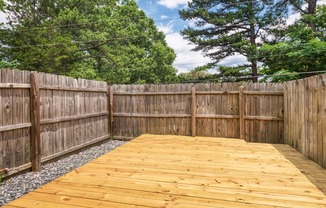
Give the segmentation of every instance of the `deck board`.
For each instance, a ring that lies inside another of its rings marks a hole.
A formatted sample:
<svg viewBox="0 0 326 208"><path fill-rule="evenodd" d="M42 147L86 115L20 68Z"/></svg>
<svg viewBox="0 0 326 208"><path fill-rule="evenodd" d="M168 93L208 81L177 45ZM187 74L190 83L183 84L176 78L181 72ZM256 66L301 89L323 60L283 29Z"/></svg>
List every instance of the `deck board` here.
<svg viewBox="0 0 326 208"><path fill-rule="evenodd" d="M302 171L296 167L293 158L304 159L297 156L288 145L254 144L235 139L175 136L149 135L143 135L130 142L71 172L20 198L8 204L5 208L16 207L123 207L188 207L205 208L203 207L232 208L254 207L258 208L283 207L321 207L326 208L326 195L316 187ZM322 169L318 171L319 178L326 178L326 172ZM305 168L308 163L304 162Z"/></svg>

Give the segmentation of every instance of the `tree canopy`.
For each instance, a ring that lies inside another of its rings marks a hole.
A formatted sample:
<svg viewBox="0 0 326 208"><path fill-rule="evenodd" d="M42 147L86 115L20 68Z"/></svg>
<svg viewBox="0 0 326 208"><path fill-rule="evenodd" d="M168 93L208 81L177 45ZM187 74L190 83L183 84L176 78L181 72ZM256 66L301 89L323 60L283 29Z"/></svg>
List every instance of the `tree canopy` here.
<svg viewBox="0 0 326 208"><path fill-rule="evenodd" d="M253 81L257 81L258 76L264 74L270 75L275 74L283 78L267 79L263 79L270 81L279 81L289 79L297 78L295 72L302 72L323 70L325 58L321 52L324 50L325 40L325 17L322 13L324 9L317 9L317 0L281 0L273 1L265 0L259 1L193 0L188 4L188 8L180 10L180 15L182 19L190 21L192 26L184 29L181 33L185 38L196 45L194 51L202 51L204 54L212 59L212 63L194 69L197 75L200 70L204 71L208 69L217 69L217 73L212 77L218 77L219 81L239 81L251 77ZM237 54L244 55L247 59L249 64L234 66L221 66L220 61L225 58ZM302 18L293 25L289 26L286 23L288 16L295 13L300 13ZM205 76L209 79L213 76L202 73ZM285 74L289 74L289 76L282 76Z"/></svg>
<svg viewBox="0 0 326 208"><path fill-rule="evenodd" d="M21 69L32 70L68 75L76 77L105 80L111 83L149 83L170 82L176 80L176 71L172 65L175 58L175 53L166 43L164 34L157 29L153 20L149 18L141 11L133 0L96 0L92 1L80 0L9 0L6 10L9 15L9 27L3 28L0 32L0 41L7 47L2 48L0 53L2 60L8 62L17 61Z"/></svg>
<svg viewBox="0 0 326 208"><path fill-rule="evenodd" d="M207 68L218 68L219 61L225 58L236 54L240 54L246 56L250 64L245 67L242 66L235 72L239 75L252 75L255 82L257 79L258 69L256 55L258 44L258 39L263 37L266 33L266 30L273 25L277 24L282 12L274 9L273 0L251 1L246 1L208 0L193 0L188 4L188 8L181 10L180 13L182 19L195 22L195 27L188 27L181 32L182 35L197 46L194 50L204 52L206 56L210 57L213 61L212 63L207 65ZM225 70L225 73L232 74L232 71Z"/></svg>
<svg viewBox="0 0 326 208"><path fill-rule="evenodd" d="M281 81L314 75L314 72L325 71L326 69L326 59L325 55L326 51L326 5L318 7L315 14L307 14L303 15L301 20L288 28L286 36L283 37L283 41L276 44L264 44L259 50L259 55L264 64L263 73L269 75L282 75L268 79L271 81ZM284 76L284 74L289 74L289 76ZM299 73L302 75L297 75Z"/></svg>

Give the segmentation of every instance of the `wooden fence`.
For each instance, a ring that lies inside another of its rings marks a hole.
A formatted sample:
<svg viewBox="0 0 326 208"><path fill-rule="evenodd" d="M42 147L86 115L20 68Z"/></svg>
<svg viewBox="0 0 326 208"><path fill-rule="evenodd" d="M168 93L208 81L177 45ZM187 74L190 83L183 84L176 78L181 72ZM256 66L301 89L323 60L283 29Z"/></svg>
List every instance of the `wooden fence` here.
<svg viewBox="0 0 326 208"><path fill-rule="evenodd" d="M279 143L287 142L307 156L325 167L325 146L326 112L325 75L287 83L284 90L284 84L225 83L193 84L139 85L117 85L109 86L104 82L85 80L47 74L13 70L0 70L0 171L5 168L11 168L11 173L33 167L34 170L39 170L42 163L109 138L132 138L144 133L188 135L239 138L254 142Z"/></svg>
<svg viewBox="0 0 326 208"><path fill-rule="evenodd" d="M189 135L240 138L250 141L256 142L283 143L283 84L245 84L235 83L211 83L209 84L180 84L158 85L113 85L113 106L114 126L113 133L116 138L134 137L144 133Z"/></svg>
<svg viewBox="0 0 326 208"><path fill-rule="evenodd" d="M15 168L11 173L32 167L35 171L40 169L40 163L44 162L109 138L111 136L109 133L108 102L108 88L105 82L92 81L40 73L32 73L24 71L10 70L0 70L0 110L1 114L0 119L0 170L4 168Z"/></svg>
<svg viewBox="0 0 326 208"><path fill-rule="evenodd" d="M326 168L326 86L326 74L303 79L286 83L284 91L285 101L285 143L289 144L295 148L307 157L311 159L320 165Z"/></svg>
<svg viewBox="0 0 326 208"><path fill-rule="evenodd" d="M1 70L0 73L0 145L0 169L10 167L18 167L26 164L30 164L30 159L31 155L30 148L31 144L30 135L31 120L30 109L30 72L24 71L19 71Z"/></svg>

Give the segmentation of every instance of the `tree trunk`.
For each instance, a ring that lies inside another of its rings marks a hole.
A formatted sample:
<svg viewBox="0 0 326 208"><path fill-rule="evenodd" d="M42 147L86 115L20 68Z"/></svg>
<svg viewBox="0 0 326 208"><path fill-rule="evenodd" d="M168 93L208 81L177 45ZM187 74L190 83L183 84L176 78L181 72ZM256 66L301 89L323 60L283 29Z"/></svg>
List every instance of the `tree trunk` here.
<svg viewBox="0 0 326 208"><path fill-rule="evenodd" d="M252 74L252 81L254 82L258 82L258 75L257 77L258 73L258 69L257 62L256 60L252 61L251 60Z"/></svg>
<svg viewBox="0 0 326 208"><path fill-rule="evenodd" d="M309 0L308 5L308 11L307 9L308 14L314 14L316 13L317 1L318 0ZM314 23L310 22L308 22L308 26L314 31L316 30L316 27Z"/></svg>
<svg viewBox="0 0 326 208"><path fill-rule="evenodd" d="M255 23L253 11L253 3L251 2L249 2L250 10L249 16L250 26L250 42L253 49L252 54L255 55L256 55L257 49L256 38ZM252 77L252 81L254 82L258 82L258 76L257 78L258 72L257 62L256 58L253 58L251 61Z"/></svg>
<svg viewBox="0 0 326 208"><path fill-rule="evenodd" d="M308 5L308 14L315 14L317 5L317 0L309 0Z"/></svg>
<svg viewBox="0 0 326 208"><path fill-rule="evenodd" d="M255 34L255 26L253 22L251 23L250 24L250 40L252 47L253 45L253 50L252 52L255 56L256 54L257 48ZM255 58L251 60L252 76L252 81L254 82L258 82L258 76L257 78L258 72L257 62L256 58Z"/></svg>

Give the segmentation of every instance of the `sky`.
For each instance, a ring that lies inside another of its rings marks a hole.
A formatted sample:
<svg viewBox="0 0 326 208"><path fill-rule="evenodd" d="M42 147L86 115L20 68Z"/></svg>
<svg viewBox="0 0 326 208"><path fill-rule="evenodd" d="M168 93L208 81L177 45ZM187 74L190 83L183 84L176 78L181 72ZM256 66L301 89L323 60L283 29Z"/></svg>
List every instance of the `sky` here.
<svg viewBox="0 0 326 208"><path fill-rule="evenodd" d="M204 56L201 52L196 52L192 51L194 45L190 43L181 36L180 32L182 29L187 27L190 23L181 19L178 12L181 9L187 7L188 0L138 0L137 2L139 7L145 12L147 16L153 18L157 26L161 31L165 33L167 42L170 47L174 49L177 56L175 61L173 65L178 71L178 73L184 73L188 72L198 66L206 65L204 64L211 62L210 58ZM236 55L221 61L220 64L225 65L237 65L246 62L246 58L240 55Z"/></svg>

